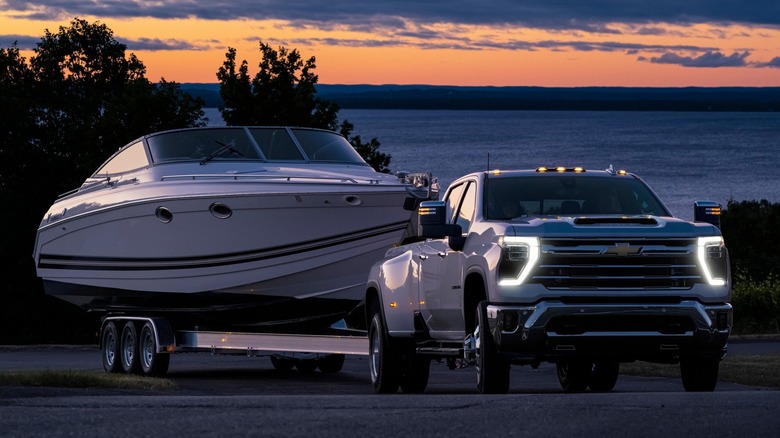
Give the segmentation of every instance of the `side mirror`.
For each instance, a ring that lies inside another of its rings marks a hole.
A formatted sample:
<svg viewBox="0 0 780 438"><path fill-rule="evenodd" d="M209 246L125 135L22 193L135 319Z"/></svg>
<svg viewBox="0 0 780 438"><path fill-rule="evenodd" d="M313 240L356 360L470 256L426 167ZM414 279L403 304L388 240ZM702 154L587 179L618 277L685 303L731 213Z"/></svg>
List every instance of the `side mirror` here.
<svg viewBox="0 0 780 438"><path fill-rule="evenodd" d="M696 201L694 204L694 221L699 222L704 222L709 223L719 228L721 224L720 215L721 217L721 206L719 203L712 201Z"/></svg>
<svg viewBox="0 0 780 438"><path fill-rule="evenodd" d="M440 238L457 236L458 237L462 235L462 226L455 224L446 224L446 205L444 201L423 201L418 208L418 217L419 235L425 238Z"/></svg>

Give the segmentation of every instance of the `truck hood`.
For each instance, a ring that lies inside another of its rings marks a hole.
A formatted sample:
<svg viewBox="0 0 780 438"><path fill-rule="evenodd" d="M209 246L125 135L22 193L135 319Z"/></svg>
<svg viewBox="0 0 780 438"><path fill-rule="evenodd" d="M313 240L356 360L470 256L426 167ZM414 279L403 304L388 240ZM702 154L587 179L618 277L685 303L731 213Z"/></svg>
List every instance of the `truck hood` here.
<svg viewBox="0 0 780 438"><path fill-rule="evenodd" d="M642 216L589 215L591 216L568 217L532 216L516 219L507 224L506 235L549 237L628 236L643 236L647 237L660 236L672 237L713 236L721 235L719 229L709 223L689 222L674 217Z"/></svg>

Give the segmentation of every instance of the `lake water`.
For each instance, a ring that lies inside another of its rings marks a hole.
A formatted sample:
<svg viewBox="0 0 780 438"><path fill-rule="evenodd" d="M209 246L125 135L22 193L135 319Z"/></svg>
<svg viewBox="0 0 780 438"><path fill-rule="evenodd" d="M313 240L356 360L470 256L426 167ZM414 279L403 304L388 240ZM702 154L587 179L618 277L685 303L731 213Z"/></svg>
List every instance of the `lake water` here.
<svg viewBox="0 0 780 438"><path fill-rule="evenodd" d="M340 120L348 119L365 142L375 136L381 143L380 151L392 155L392 170L429 171L439 178L442 189L460 175L489 168L494 169L527 169L542 166L581 166L587 169L603 170L610 165L638 174L651 186L676 216L692 220L694 200L713 200L725 205L730 198L737 201L766 199L780 203L780 113L618 112L536 111L373 110L341 109ZM217 111L208 108L207 115L215 125L221 120Z"/></svg>

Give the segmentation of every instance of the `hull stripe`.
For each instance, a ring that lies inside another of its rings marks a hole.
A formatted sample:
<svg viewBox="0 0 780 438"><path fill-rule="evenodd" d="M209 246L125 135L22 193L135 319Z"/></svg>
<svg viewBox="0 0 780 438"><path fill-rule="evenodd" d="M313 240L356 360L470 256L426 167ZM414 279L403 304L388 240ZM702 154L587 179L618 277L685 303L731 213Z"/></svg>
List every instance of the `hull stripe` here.
<svg viewBox="0 0 780 438"><path fill-rule="evenodd" d="M408 221L391 224L341 235L292 244L256 250L224 254L193 257L158 258L85 257L63 255L41 254L37 268L41 269L86 270L149 271L199 268L225 266L266 260L275 258L299 255L349 243L373 238L402 231L407 227Z"/></svg>

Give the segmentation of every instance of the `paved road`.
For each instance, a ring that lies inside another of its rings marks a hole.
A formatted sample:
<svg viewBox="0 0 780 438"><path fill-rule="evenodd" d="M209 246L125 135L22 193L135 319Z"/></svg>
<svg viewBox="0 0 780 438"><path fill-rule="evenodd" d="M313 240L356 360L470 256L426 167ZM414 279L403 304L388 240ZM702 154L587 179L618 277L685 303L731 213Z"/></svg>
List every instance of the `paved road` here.
<svg viewBox="0 0 780 438"><path fill-rule="evenodd" d="M544 434L590 436L736 436L776 436L780 426L780 392L720 382L715 393L685 393L678 379L621 376L613 393L562 394L552 365L512 368L512 387L509 395L487 396L476 394L473 369L449 371L444 364L433 364L429 389L424 395L374 395L371 391L366 357L348 357L343 372L334 374L275 371L267 358L197 354L176 354L172 359L169 375L181 389L160 394L113 390L0 387L0 436L92 436L183 435L296 436L359 436L482 435L515 436ZM39 368L101 370L98 352L94 347L12 351L0 350L0 370ZM739 347L731 346L732 354L757 354L780 352L780 347L767 343L746 343Z"/></svg>

